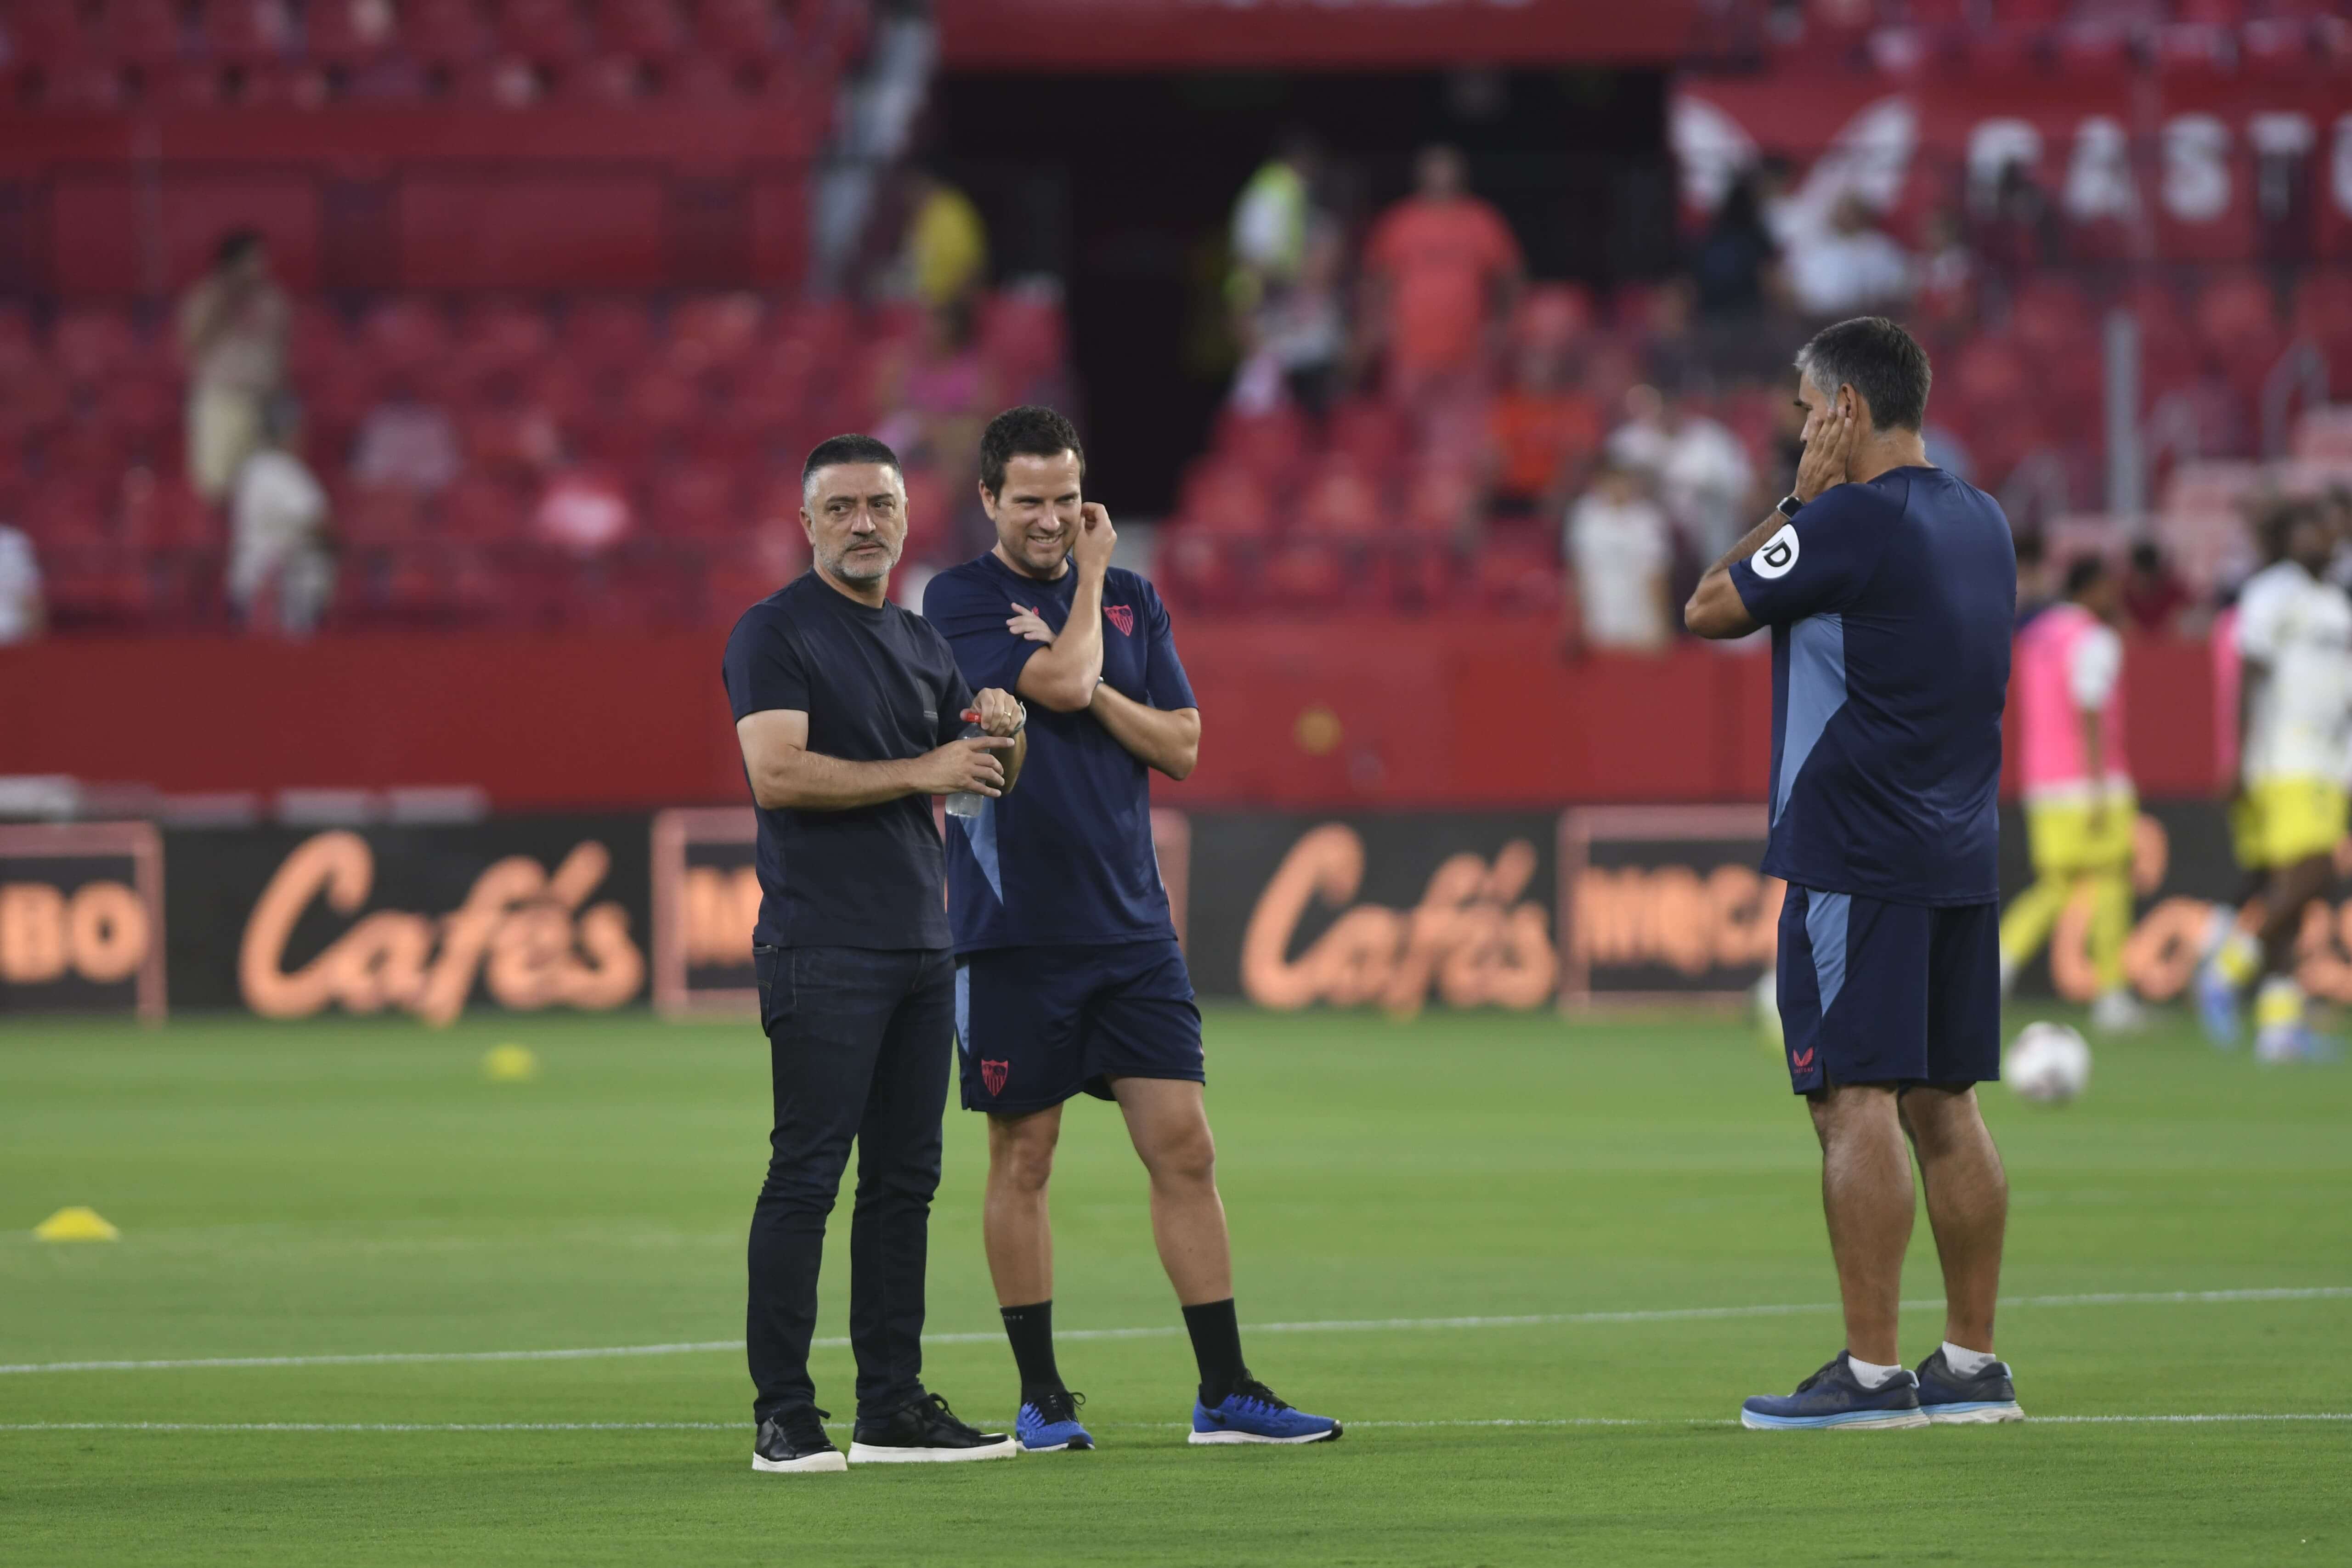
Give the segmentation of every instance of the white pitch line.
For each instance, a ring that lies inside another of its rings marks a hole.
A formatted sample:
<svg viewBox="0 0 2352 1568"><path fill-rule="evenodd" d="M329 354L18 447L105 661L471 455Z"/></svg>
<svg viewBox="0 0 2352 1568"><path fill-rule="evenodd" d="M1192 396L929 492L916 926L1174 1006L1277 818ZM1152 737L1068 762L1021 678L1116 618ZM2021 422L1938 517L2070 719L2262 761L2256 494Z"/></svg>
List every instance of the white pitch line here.
<svg viewBox="0 0 2352 1568"><path fill-rule="evenodd" d="M370 1352L214 1358L64 1362L0 1364L0 1375L97 1372L562 1361L741 1352L740 1340L583 1348L459 1352ZM1458 1330L1763 1318L1836 1311L1836 1304L1811 1303L1591 1311L1563 1313L1275 1322L1250 1324L1253 1334ZM2118 1292L2009 1298L1999 1304L2005 1309L2129 1305L2216 1304L2352 1299L2352 1286L2131 1293ZM1058 1331L1056 1339L1066 1342L1173 1337L1183 1331L1178 1324L1149 1327ZM927 1333L928 1344L997 1343L1002 1331ZM1939 1299L1902 1302L1906 1310L1937 1310L1945 1305ZM813 1349L849 1348L848 1338L814 1339Z"/></svg>
<svg viewBox="0 0 2352 1568"><path fill-rule="evenodd" d="M340 1423L51 1422L0 1423L0 1432L213 1433L245 1434L525 1434L663 1432L740 1432L749 1422L632 1422L457 1423ZM1349 1429L1559 1429L1598 1427L1677 1428L1737 1426L1735 1420L1709 1418L1554 1417L1347 1421ZM2132 1414L2029 1416L2026 1425L2137 1425L2352 1422L2352 1412L2331 1413L2231 1413ZM1091 1424L1103 1430L1183 1430L1187 1423L1099 1422ZM836 1420L826 1425L845 1428L852 1424Z"/></svg>

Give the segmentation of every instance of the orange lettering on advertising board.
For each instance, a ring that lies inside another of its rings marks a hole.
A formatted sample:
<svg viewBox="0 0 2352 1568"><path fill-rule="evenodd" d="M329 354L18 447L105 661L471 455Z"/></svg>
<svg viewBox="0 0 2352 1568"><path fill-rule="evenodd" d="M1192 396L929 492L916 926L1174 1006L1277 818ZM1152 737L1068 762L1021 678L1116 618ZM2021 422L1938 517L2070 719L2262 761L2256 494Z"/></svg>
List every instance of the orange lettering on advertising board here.
<svg viewBox="0 0 2352 1568"><path fill-rule="evenodd" d="M478 978L500 1005L527 1011L562 1003L593 1011L618 1006L635 995L644 977L644 958L629 935L627 912L615 902L581 908L610 868L609 851L594 840L577 844L551 875L529 857L508 857L485 868L458 909L439 918L389 910L368 913L299 971L283 969L284 949L303 912L315 900L347 916L364 904L373 882L373 851L360 835L340 830L318 835L297 848L275 873L248 920L240 952L239 982L248 1006L268 1017L304 1017L335 1002L358 1014L396 1005L440 1026L460 1015Z"/></svg>
<svg viewBox="0 0 2352 1568"><path fill-rule="evenodd" d="M147 958L152 931L147 907L133 889L119 881L99 880L83 884L68 898L61 889L46 883L16 883L0 886L0 981L26 985L53 983L69 972L96 984L116 984L131 976Z"/></svg>
<svg viewBox="0 0 2352 1568"><path fill-rule="evenodd" d="M1785 886L1743 865L1725 864L1702 876L1691 867L1673 864L1658 867L1585 868L1577 874L1572 891L1571 952L1592 968L1663 965L1695 977L1723 967L1740 968L1769 963L1777 952L1777 925Z"/></svg>
<svg viewBox="0 0 2352 1568"><path fill-rule="evenodd" d="M1292 941L1309 905L1347 906L1361 886L1366 854L1360 836L1343 824L1328 824L1309 831L1292 847L1258 899L1244 934L1242 957L1243 990L1260 1005L1292 1011L1319 1000L1342 1006L1377 1003L1395 1016L1411 1017L1424 1006L1433 989L1450 1006L1493 1005L1521 1010L1542 1006L1554 994L1557 961L1544 909L1520 899L1537 867L1536 851L1523 839L1506 844L1491 866L1477 854L1457 854L1438 866L1416 908L1402 911L1368 903L1349 907L1297 959L1288 956Z"/></svg>
<svg viewBox="0 0 2352 1568"><path fill-rule="evenodd" d="M762 896L754 868L746 866L729 870L709 867L694 867L685 872L683 903L685 959L688 966L740 965L749 962Z"/></svg>

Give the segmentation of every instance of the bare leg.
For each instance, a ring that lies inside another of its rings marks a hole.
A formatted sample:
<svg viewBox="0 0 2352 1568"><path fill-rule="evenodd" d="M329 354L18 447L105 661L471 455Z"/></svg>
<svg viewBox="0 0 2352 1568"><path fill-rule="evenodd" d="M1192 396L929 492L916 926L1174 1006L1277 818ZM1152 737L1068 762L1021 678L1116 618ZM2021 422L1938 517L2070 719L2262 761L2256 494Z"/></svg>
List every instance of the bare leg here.
<svg viewBox="0 0 2352 1568"><path fill-rule="evenodd" d="M1941 1265L1947 1300L1946 1341L1966 1349L1990 1353L1994 1349L1994 1320L2008 1204L2007 1181L1998 1151L1981 1119L1974 1087L1914 1086L1900 1096L1901 1118L1917 1154L1930 1222Z"/></svg>
<svg viewBox="0 0 2352 1568"><path fill-rule="evenodd" d="M1028 1306L1052 1298L1052 1248L1047 1189L1061 1120L1060 1105L1016 1117L989 1117L990 1162L983 1208L983 1241L997 1300L1002 1307Z"/></svg>
<svg viewBox="0 0 2352 1568"><path fill-rule="evenodd" d="M1823 1152L1823 1202L1843 1308L1847 1350L1857 1359L1881 1365L1896 1364L1901 1270L1914 1221L1914 1190L1909 1153L1905 1146L1895 1090L1886 1085L1838 1085L1808 1097L1813 1121Z"/></svg>
<svg viewBox="0 0 2352 1568"><path fill-rule="evenodd" d="M1228 1300L1234 1294L1226 1220L1214 1180L1214 1142L1205 1114L1202 1086L1195 1082L1127 1077L1111 1083L1136 1150L1149 1173L1153 1235L1159 1256L1182 1306Z"/></svg>
<svg viewBox="0 0 2352 1568"><path fill-rule="evenodd" d="M2331 858L2320 855L2279 869L2273 877L2266 890L2264 912L2259 938L2263 950L2264 973L2293 976L2295 969L2294 948L2303 926L2305 907L2325 893L2334 874Z"/></svg>

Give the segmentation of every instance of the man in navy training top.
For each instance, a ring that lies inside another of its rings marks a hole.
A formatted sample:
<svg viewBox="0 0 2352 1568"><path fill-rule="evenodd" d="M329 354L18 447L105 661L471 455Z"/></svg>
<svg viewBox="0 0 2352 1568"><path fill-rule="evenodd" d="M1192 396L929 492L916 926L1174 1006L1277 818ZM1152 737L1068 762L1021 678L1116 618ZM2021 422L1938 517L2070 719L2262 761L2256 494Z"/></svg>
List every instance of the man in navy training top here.
<svg viewBox="0 0 2352 1568"><path fill-rule="evenodd" d="M890 447L867 436L838 436L817 445L804 463L803 515L814 568L745 612L728 640L723 673L758 820L756 859L762 900L753 939L761 1023L771 1046L773 1104L771 1157L750 1230L747 1348L756 1392L754 1469L772 1473L841 1471L848 1463L962 1460L1017 1455L1013 1438L969 1427L920 1382L929 1209L939 1181L955 984L932 795L1010 792L1022 773L1024 708L1006 689L970 690L935 629L887 598L889 574L902 552L908 524L903 471ZM857 1365L857 1418L847 1461L825 1434L808 1367L824 1236L854 1139L859 1160L850 1244L850 1337ZM967 709L984 732L962 739Z"/></svg>
<svg viewBox="0 0 2352 1568"><path fill-rule="evenodd" d="M1773 628L1773 746L1766 872L1788 882L1779 929L1778 994L1793 1090L1807 1097L1824 1157L1823 1200L1844 1312L1846 1349L1789 1396L1748 1399L1742 1420L1748 1427L1895 1426L2021 1419L2009 1368L1993 1356L1993 1318L2007 1208L2006 1175L1979 1110L1973 1085L1998 1078L2000 1043L1996 803L2016 592L2011 531L1992 499L1926 461L1920 431L1931 375L1924 350L1896 323L1861 317L1822 329L1797 356L1805 445L1793 493L1706 574L1685 611L1691 631L1717 639ZM1913 1226L1914 1193L1906 1134L1916 1152L1947 1290L1945 1342L1913 1373L1900 1365L1896 1335L1901 1268Z"/></svg>
<svg viewBox="0 0 2352 1568"><path fill-rule="evenodd" d="M999 535L992 552L930 580L924 606L971 683L1015 690L1034 707L1024 787L949 827L949 902L957 952L957 1033L964 1106L989 1113L990 1161L983 1220L985 1249L1023 1388L1015 1436L1031 1453L1093 1447L1056 1367L1051 1331L1052 1251L1046 1190L1066 1100L1081 1092L1117 1101L1149 1177L1153 1236L1193 1343L1200 1378L1192 1443L1313 1443L1339 1436L1339 1423L1293 1409L1251 1375L1240 1352L1225 1218L1213 1177L1214 1144L1204 1110L1202 1024L1153 849L1148 769L1181 780L1196 761L1201 720L1160 598L1144 578L1109 565L1116 536L1105 509L1082 500L1083 454L1076 429L1057 412L1031 405L1000 414L981 439L981 500Z"/></svg>

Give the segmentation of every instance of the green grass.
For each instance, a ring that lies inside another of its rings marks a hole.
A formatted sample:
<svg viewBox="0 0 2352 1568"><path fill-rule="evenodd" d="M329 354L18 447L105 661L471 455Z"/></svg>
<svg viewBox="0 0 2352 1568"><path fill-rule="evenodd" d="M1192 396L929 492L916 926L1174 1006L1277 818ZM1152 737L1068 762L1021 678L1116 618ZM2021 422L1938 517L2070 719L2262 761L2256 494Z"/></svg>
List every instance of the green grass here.
<svg viewBox="0 0 2352 1568"><path fill-rule="evenodd" d="M1784 1390L1838 1347L1811 1136L1774 1058L1725 1025L1433 1016L1419 1020L1213 1015L1211 1096L1247 1324L1792 1305L1783 1315L1254 1333L1252 1363L1287 1395L1350 1422L1341 1444L1301 1450L1190 1450L1181 1440L1191 1370L1181 1335L1066 1342L1061 1362L1104 1446L1097 1454L810 1479L753 1476L740 1353L0 1374L0 1561L14 1563L2179 1563L2345 1562L2352 1422L2063 1423L1864 1435L1747 1434L1726 1423L1744 1394ZM766 1053L751 1028L547 1016L432 1032L400 1022L6 1025L0 1044L0 1363L632 1346L737 1338L743 1233L765 1148ZM2011 1305L2000 1335L2034 1416L2352 1414L2352 1069L2266 1072L2173 1030L2101 1049L2092 1094L2062 1110L1987 1095L2015 1189L2006 1296L2296 1289L2338 1292L2292 1300ZM1173 1328L1176 1314L1150 1248L1140 1175L1108 1107L1082 1101L1070 1116L1055 1192L1062 1326ZM932 1328L929 1380L972 1417L1006 1418L1013 1391L979 1247L982 1128L951 1110L947 1176L933 1219ZM136 1430L131 1424L650 1424L591 1431ZM118 1244L40 1245L28 1227L65 1204L91 1204L124 1229ZM488 1084L479 1057L506 1039L541 1053L538 1082ZM848 1352L818 1352L820 1399L850 1408ZM845 1256L835 1249L820 1333L842 1334ZM1923 1219L1906 1295L1932 1299L1937 1278ZM1907 1315L1906 1354L1932 1348L1941 1320L1927 1307Z"/></svg>

